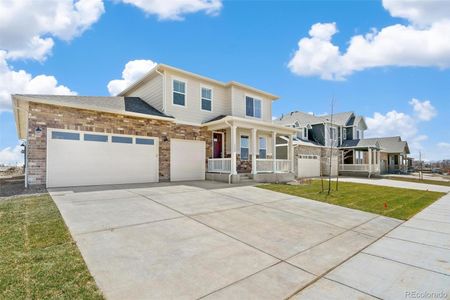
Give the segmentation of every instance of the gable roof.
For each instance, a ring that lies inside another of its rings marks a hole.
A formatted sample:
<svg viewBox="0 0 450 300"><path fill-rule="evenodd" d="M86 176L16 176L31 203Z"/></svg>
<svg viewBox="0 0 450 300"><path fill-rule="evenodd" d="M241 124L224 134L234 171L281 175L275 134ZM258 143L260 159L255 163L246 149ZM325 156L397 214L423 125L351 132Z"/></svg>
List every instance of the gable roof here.
<svg viewBox="0 0 450 300"><path fill-rule="evenodd" d="M308 125L317 124L322 122L318 117L312 114L302 112L298 111L294 111L287 114L282 115L281 117L273 121L276 123L282 125L292 125L296 122L298 122L300 127L304 127Z"/></svg>
<svg viewBox="0 0 450 300"><path fill-rule="evenodd" d="M280 124L287 125L293 125L296 121L299 122L300 127L304 127L309 124L311 125L318 124L327 123L331 123L331 119L333 120L333 124L341 126L352 126L354 121L353 120L351 125L348 124L352 118L355 119L355 116L353 112L346 112L333 114L333 116L329 115L324 115L318 116L311 114L298 111L294 111L284 115L274 121ZM358 120L364 119L360 115Z"/></svg>
<svg viewBox="0 0 450 300"><path fill-rule="evenodd" d="M259 94L263 95L271 100L277 100L279 97L275 95L253 87L234 81L224 82L220 81L187 71L165 64L158 64L143 76L137 80L116 96L123 96L136 87L141 84L145 81L150 78L155 74L161 74L160 72L165 70L169 70L184 74L188 76L192 77L215 84L221 86L225 87L236 86L253 92Z"/></svg>
<svg viewBox="0 0 450 300"><path fill-rule="evenodd" d="M406 141L402 141L400 136L396 136L392 137L371 138L356 140L347 140L343 141L341 148L353 148L368 147L370 145L378 144L383 152L392 153L403 153L410 154L408 143Z"/></svg>

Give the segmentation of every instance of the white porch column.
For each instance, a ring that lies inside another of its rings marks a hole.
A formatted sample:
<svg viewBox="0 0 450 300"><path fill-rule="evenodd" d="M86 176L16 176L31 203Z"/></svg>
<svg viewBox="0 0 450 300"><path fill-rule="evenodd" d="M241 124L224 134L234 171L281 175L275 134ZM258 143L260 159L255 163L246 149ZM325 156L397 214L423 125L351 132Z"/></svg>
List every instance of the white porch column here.
<svg viewBox="0 0 450 300"><path fill-rule="evenodd" d="M377 152L377 158L378 168L378 172L381 173L381 152L379 149Z"/></svg>
<svg viewBox="0 0 450 300"><path fill-rule="evenodd" d="M236 127L237 126L233 125L231 127L231 150L231 174L237 174L236 168L237 162L236 163L237 156L236 151Z"/></svg>
<svg viewBox="0 0 450 300"><path fill-rule="evenodd" d="M293 139L293 135L290 135L289 138L289 144L288 149L289 147L289 153L288 157L290 160L290 169L293 174L295 172L294 167L294 154Z"/></svg>
<svg viewBox="0 0 450 300"><path fill-rule="evenodd" d="M372 150L370 147L368 150L368 156L369 172L369 178L372 172Z"/></svg>
<svg viewBox="0 0 450 300"><path fill-rule="evenodd" d="M252 166L251 173L253 174L257 174L257 164L256 160L257 148L257 132L256 128L252 128L251 132L252 134Z"/></svg>
<svg viewBox="0 0 450 300"><path fill-rule="evenodd" d="M273 167L273 171L275 174L276 170L276 132L273 131L272 134L272 153Z"/></svg>

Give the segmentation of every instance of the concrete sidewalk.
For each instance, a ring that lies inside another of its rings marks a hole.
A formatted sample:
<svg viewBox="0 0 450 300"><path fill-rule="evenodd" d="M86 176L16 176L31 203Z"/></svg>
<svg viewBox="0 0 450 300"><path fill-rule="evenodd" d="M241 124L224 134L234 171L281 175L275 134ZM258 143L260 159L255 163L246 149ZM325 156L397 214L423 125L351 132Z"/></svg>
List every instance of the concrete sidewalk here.
<svg viewBox="0 0 450 300"><path fill-rule="evenodd" d="M348 177L340 177L338 181L347 182L351 182L358 183L375 185L393 187L410 189L423 190L448 193L450 192L450 186L444 186L428 184L411 182L383 179L376 178L370 179L366 178Z"/></svg>
<svg viewBox="0 0 450 300"><path fill-rule="evenodd" d="M355 298L360 293L364 293L364 299L372 297L382 299L411 299L415 298L428 299L450 299L450 194L442 198L365 249L296 295L294 299L338 299L342 297Z"/></svg>

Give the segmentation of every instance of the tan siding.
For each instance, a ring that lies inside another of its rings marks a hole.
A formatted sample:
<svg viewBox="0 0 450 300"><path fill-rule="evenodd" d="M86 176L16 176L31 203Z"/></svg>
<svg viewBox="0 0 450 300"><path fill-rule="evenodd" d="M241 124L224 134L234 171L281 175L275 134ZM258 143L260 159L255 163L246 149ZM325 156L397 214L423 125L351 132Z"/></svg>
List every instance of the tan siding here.
<svg viewBox="0 0 450 300"><path fill-rule="evenodd" d="M232 106L233 116L241 117L246 118L256 119L268 122L272 122L272 100L266 99L260 95L250 92L248 92L241 88L233 86L232 89ZM261 100L262 118L260 119L246 116L246 102L245 97L247 96L254 97Z"/></svg>
<svg viewBox="0 0 450 300"><path fill-rule="evenodd" d="M166 76L167 114L174 116L178 120L182 122L187 122L196 124L200 124L220 115L231 115L230 106L229 91L225 88L215 84L182 74L179 74L172 71L166 71ZM186 102L184 107L173 105L172 90L173 79L177 79L186 82ZM201 110L201 85L213 89L212 112Z"/></svg>
<svg viewBox="0 0 450 300"><path fill-rule="evenodd" d="M134 89L128 92L125 96L139 97L158 110L163 111L163 83L162 76L156 74L154 77L143 83Z"/></svg>

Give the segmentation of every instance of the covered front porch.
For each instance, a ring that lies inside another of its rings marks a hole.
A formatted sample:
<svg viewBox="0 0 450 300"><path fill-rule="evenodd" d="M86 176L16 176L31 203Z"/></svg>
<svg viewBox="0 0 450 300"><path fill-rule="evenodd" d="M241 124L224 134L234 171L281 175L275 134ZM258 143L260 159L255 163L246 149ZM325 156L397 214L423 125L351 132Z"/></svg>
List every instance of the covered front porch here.
<svg viewBox="0 0 450 300"><path fill-rule="evenodd" d="M293 173L294 169L293 136L295 129L285 127L262 121L236 117L228 116L220 119L206 123L207 129L211 131L212 137L212 150L207 165L207 172L212 173L227 174L236 176L245 174L252 178L262 174L270 174ZM278 136L289 136L288 155L287 159L276 159L276 140Z"/></svg>
<svg viewBox="0 0 450 300"><path fill-rule="evenodd" d="M356 148L344 149L340 149L340 154L339 173L343 175L367 175L369 178L373 175L379 175L381 171L380 166L380 157L381 153L379 148L375 146L375 147Z"/></svg>

